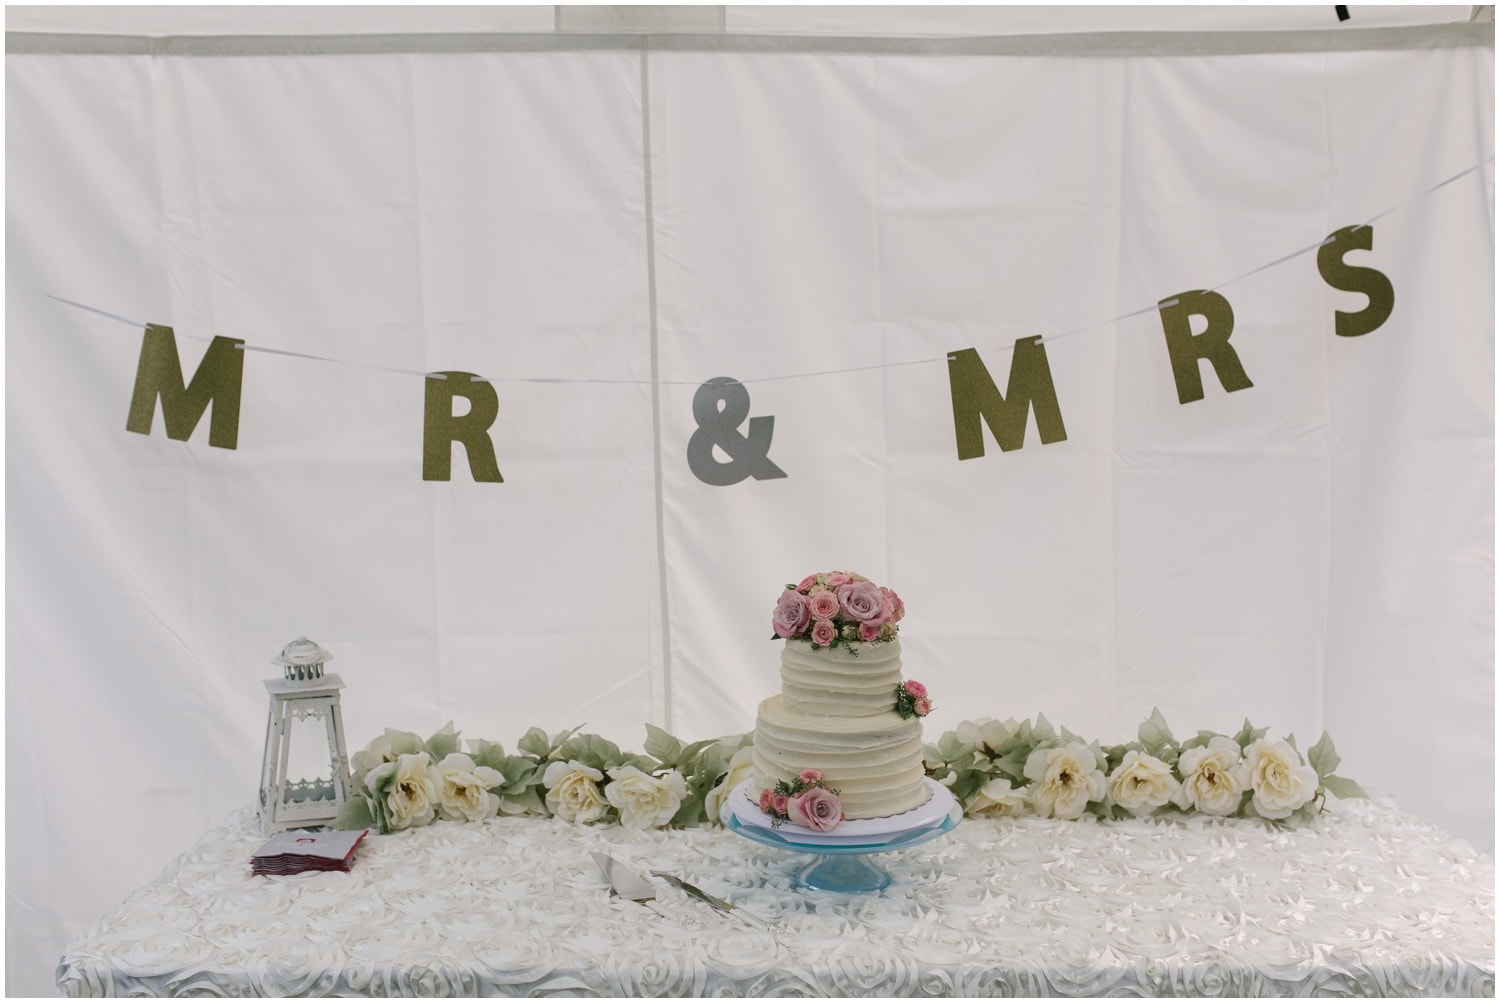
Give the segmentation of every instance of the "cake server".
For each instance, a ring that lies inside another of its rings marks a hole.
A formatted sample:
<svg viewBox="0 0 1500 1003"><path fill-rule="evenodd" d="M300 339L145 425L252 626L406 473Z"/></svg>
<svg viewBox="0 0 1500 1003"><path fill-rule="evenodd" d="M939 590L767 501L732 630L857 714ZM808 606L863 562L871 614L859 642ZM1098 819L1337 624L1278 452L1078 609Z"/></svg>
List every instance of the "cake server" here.
<svg viewBox="0 0 1500 1003"><path fill-rule="evenodd" d="M736 907L732 903L706 892L676 875L654 869L651 873L723 913L746 921L773 934L783 931L759 917Z"/></svg>
<svg viewBox="0 0 1500 1003"><path fill-rule="evenodd" d="M591 855L611 887L612 893L650 908L659 915L676 922L682 921L655 903L655 886L617 860L606 854L591 851Z"/></svg>

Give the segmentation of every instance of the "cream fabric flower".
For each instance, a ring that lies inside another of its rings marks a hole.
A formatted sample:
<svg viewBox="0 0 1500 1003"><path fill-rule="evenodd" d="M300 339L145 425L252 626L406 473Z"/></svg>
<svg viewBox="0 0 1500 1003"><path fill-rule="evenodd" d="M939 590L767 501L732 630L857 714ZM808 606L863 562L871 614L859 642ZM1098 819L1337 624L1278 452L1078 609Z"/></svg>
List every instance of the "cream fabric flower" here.
<svg viewBox="0 0 1500 1003"><path fill-rule="evenodd" d="M550 763L543 775L543 785L547 788L546 803L549 810L566 821L573 823L588 823L596 821L603 816L608 806L599 787L605 775L599 770L575 761Z"/></svg>
<svg viewBox="0 0 1500 1003"><path fill-rule="evenodd" d="M1157 757L1132 749L1109 777L1109 796L1112 802L1124 808L1134 816L1139 817L1151 814L1158 808L1173 801L1179 794L1180 786L1167 763Z"/></svg>
<svg viewBox="0 0 1500 1003"><path fill-rule="evenodd" d="M752 746L747 746L737 751L729 763L728 771L724 779L705 796L705 811L710 822L715 823L719 821L725 800L738 784L749 778L754 772Z"/></svg>
<svg viewBox="0 0 1500 1003"><path fill-rule="evenodd" d="M1040 816L1076 820L1083 814L1089 802L1103 801L1106 793L1107 782L1092 749L1081 743L1074 742L1064 746L1036 749L1028 757L1024 770L1025 776L1032 781L1029 791L1033 805Z"/></svg>
<svg viewBox="0 0 1500 1003"><path fill-rule="evenodd" d="M451 753L438 764L436 770L439 779L438 796L439 811L443 819L477 821L496 815L500 804L500 798L488 790L504 783L505 777L493 768L478 766L470 756L460 753Z"/></svg>
<svg viewBox="0 0 1500 1003"><path fill-rule="evenodd" d="M996 777L974 794L974 799L966 810L966 814L972 817L995 818L1024 816L1026 809L1026 797L1024 789L1020 790L1012 789L1010 780Z"/></svg>
<svg viewBox="0 0 1500 1003"><path fill-rule="evenodd" d="M1302 763L1297 753L1287 741L1260 739L1246 749L1242 772L1243 785L1252 791L1252 806L1257 814L1266 819L1284 819L1315 796L1320 782L1316 770Z"/></svg>
<svg viewBox="0 0 1500 1003"><path fill-rule="evenodd" d="M1214 736L1207 744L1183 751L1179 757L1178 770L1183 779L1176 803L1181 808L1219 816L1231 815L1239 809L1245 787L1242 779L1240 747L1233 740L1223 736Z"/></svg>
<svg viewBox="0 0 1500 1003"><path fill-rule="evenodd" d="M385 797L392 831L429 824L435 817L440 782L428 753L424 752L400 755L393 763L386 763L370 773L366 781L367 787L378 796L387 779L389 783Z"/></svg>
<svg viewBox="0 0 1500 1003"><path fill-rule="evenodd" d="M676 813L687 793L684 778L674 769L658 779L633 766L622 766L609 771L611 781L605 789L606 798L619 812L622 825L631 829L645 829L666 825Z"/></svg>

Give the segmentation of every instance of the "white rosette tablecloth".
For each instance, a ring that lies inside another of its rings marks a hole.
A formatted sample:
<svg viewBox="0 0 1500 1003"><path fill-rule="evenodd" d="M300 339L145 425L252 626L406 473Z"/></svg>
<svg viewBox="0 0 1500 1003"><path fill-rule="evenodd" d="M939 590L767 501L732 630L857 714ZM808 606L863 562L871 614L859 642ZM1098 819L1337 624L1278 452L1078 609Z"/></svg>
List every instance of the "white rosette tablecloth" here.
<svg viewBox="0 0 1500 1003"><path fill-rule="evenodd" d="M793 889L799 856L754 844L722 829L633 832L617 826L578 827L553 819L502 818L479 824L440 823L403 834L367 837L350 872L253 878L249 857L264 841L249 810L234 814L66 950L57 973L65 995L902 995L1327 995L1494 996L1494 860L1383 800L1338 802L1309 828L1283 830L1264 822L1181 817L1132 821L966 820L941 840L883 856L894 883L881 893L853 896ZM669 871L782 927L776 935L724 916L660 881L659 904L671 918L610 895L589 851L606 852L640 871Z"/></svg>

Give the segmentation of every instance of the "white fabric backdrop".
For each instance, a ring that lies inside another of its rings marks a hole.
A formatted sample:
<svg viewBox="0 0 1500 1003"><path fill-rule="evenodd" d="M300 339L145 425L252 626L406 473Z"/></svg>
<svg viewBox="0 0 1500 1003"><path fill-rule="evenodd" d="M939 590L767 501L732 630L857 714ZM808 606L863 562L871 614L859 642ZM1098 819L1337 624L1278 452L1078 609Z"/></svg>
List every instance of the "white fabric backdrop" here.
<svg viewBox="0 0 1500 1003"><path fill-rule="evenodd" d="M539 41L533 51L280 54L274 46L216 57L210 44L165 55L10 53L7 59L7 990L44 992L61 946L256 789L271 656L303 632L335 651L352 746L390 725L428 733L444 723L510 745L528 726L588 728L639 748L646 720L690 739L746 730L777 676L768 616L780 584L819 569L854 568L902 592L907 671L935 691L932 736L968 717L1045 715L1087 736L1119 741L1157 705L1181 735L1253 721L1310 741L1329 728L1352 776L1486 848L1493 847L1493 41L1459 31L1412 46L1188 54L951 54L936 47L675 40L644 57L630 39ZM187 443L125 430L145 322L173 325L187 377L213 335L247 342L238 448L210 448L205 417ZM1043 334L1068 439L1002 453L987 430L983 458L957 460L946 355L975 348L1004 392L1014 340ZM450 483L421 480L424 371L465 370L495 380L501 411L490 433L505 483L475 483L459 450ZM698 385L722 375L746 381L751 415L776 418L769 458L788 476L711 487L686 462ZM1179 405L1156 302L1213 287L1234 305L1234 345L1254 387L1228 394L1204 365L1205 399ZM1395 312L1368 336L1336 338L1333 312L1364 306L1321 280L1312 248L1335 229L1374 220L1374 248L1347 261L1380 269L1395 286Z"/></svg>

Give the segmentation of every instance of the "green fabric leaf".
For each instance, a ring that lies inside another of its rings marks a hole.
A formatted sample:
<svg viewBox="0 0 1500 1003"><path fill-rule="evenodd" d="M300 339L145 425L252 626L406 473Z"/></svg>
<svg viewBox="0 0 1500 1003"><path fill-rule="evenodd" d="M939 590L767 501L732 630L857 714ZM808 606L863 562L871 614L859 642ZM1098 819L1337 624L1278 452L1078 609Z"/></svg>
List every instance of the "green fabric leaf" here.
<svg viewBox="0 0 1500 1003"><path fill-rule="evenodd" d="M719 747L721 743L717 738L699 741L683 746L678 753L678 757L674 765L687 765L693 763L707 750ZM646 751L650 753L649 747Z"/></svg>
<svg viewBox="0 0 1500 1003"><path fill-rule="evenodd" d="M396 730L387 728L385 733L391 740L391 753L395 756L413 754L424 750L424 744L420 736L415 733Z"/></svg>
<svg viewBox="0 0 1500 1003"><path fill-rule="evenodd" d="M1244 749L1254 742L1264 737L1267 732L1266 728L1255 729L1249 720L1245 719L1241 729L1234 737L1234 741Z"/></svg>
<svg viewBox="0 0 1500 1003"><path fill-rule="evenodd" d="M1167 724L1158 707L1153 707L1150 717L1139 726L1138 733L1138 740L1149 751L1162 746L1174 745L1175 741Z"/></svg>
<svg viewBox="0 0 1500 1003"><path fill-rule="evenodd" d="M477 765L492 768L505 774L504 763L509 759L504 752L503 747L500 743L482 740L472 743L471 757Z"/></svg>
<svg viewBox="0 0 1500 1003"><path fill-rule="evenodd" d="M339 810L333 822L333 828L340 830L357 830L376 827L377 823L371 811L369 802L365 796L357 795L350 798Z"/></svg>
<svg viewBox="0 0 1500 1003"><path fill-rule="evenodd" d="M1051 724L1043 715L1039 714L1034 727L1030 726L1029 723L1023 723L1023 727L1029 728L1031 741L1034 747L1038 747L1042 744L1056 739L1056 733Z"/></svg>
<svg viewBox="0 0 1500 1003"><path fill-rule="evenodd" d="M675 765L679 760L682 749L681 741L655 725L646 722L645 727L647 735L644 747L646 753L667 765Z"/></svg>
<svg viewBox="0 0 1500 1003"><path fill-rule="evenodd" d="M527 789L517 794L508 794L504 796L508 801L524 806L531 814L544 815L548 814L542 794L538 789Z"/></svg>
<svg viewBox="0 0 1500 1003"><path fill-rule="evenodd" d="M1024 773L1025 764L1032 750L1021 747L1013 750L1004 757L994 761L993 768L996 775L1002 776L1012 781L1013 786L1020 786L1027 782Z"/></svg>
<svg viewBox="0 0 1500 1003"><path fill-rule="evenodd" d="M524 753L543 759L547 758L553 748L545 732L536 726L527 731L517 743L517 748Z"/></svg>
<svg viewBox="0 0 1500 1003"><path fill-rule="evenodd" d="M1364 799L1369 797L1357 782L1331 774L1321 777L1323 789L1334 796L1343 799L1357 798Z"/></svg>
<svg viewBox="0 0 1500 1003"><path fill-rule="evenodd" d="M1325 778L1332 773L1341 763L1341 759L1335 750L1334 745L1326 729L1320 737L1317 743L1310 748L1307 753L1308 764L1312 766L1320 776Z"/></svg>
<svg viewBox="0 0 1500 1003"><path fill-rule="evenodd" d="M673 817L670 824L675 827L698 826L707 821L705 809L705 799L702 793L690 793L683 801L677 812Z"/></svg>
<svg viewBox="0 0 1500 1003"><path fill-rule="evenodd" d="M432 757L434 763L439 762L448 755L460 750L459 733L454 729L454 725L451 720L441 729L430 737L424 746Z"/></svg>

